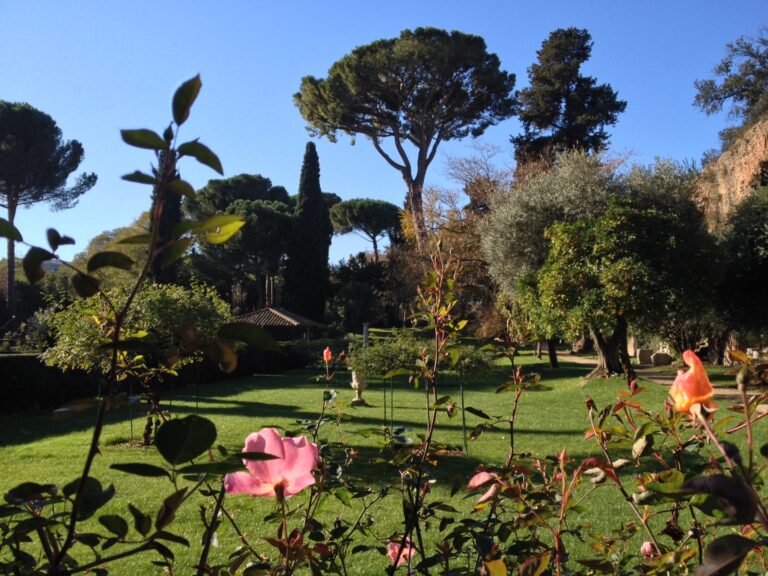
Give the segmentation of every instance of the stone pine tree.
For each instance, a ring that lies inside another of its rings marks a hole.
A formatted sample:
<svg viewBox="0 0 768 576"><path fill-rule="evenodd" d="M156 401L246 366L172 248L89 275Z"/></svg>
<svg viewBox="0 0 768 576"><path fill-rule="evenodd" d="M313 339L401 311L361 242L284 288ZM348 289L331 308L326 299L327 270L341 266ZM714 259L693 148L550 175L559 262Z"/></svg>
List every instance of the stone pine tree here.
<svg viewBox="0 0 768 576"><path fill-rule="evenodd" d="M518 114L524 130L523 134L513 137L516 159L519 164L544 158L553 158L556 153L574 149L580 149L590 152L603 150L609 142L609 136L604 127L615 125L619 114L625 110L626 102L618 99L618 95L609 84L598 84L595 78L581 74L581 67L590 57L593 44L590 33L584 29L568 28L552 31L537 53L537 61L527 70L530 86L517 92Z"/></svg>
<svg viewBox="0 0 768 576"><path fill-rule="evenodd" d="M449 32L433 28L419 28L403 31L398 38L380 40L355 49L332 65L326 78L304 77L294 100L312 132L335 141L338 132L366 136L386 162L400 173L407 187L406 207L412 216L418 248L424 251L427 235L422 197L428 168L442 142L480 135L490 126L510 117L515 109L512 94L516 77L500 69L499 57L487 51L483 38L455 31Z"/></svg>
<svg viewBox="0 0 768 576"><path fill-rule="evenodd" d="M80 174L71 186L67 186L68 177L77 169L84 157L83 146L76 140L62 141L62 133L53 118L28 104L0 101L0 205L6 209L8 221L13 224L18 208L38 203L50 203L54 210L62 210L74 206L80 196L96 184L96 174ZM8 239L7 266L7 302L10 316L14 318L16 308L15 285L15 244L13 239Z"/></svg>
<svg viewBox="0 0 768 576"><path fill-rule="evenodd" d="M319 159L314 143L308 142L306 148L301 173L298 197L294 220L294 224L289 245L284 277L284 304L290 310L314 320L322 321L328 289L329 276L328 257L333 230L327 205L321 192Z"/></svg>

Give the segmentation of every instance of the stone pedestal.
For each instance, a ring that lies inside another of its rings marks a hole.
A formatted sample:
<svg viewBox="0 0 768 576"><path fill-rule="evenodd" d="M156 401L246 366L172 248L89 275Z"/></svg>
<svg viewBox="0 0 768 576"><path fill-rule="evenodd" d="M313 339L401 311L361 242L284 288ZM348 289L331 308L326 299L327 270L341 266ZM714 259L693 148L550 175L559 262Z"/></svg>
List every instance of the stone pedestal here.
<svg viewBox="0 0 768 576"><path fill-rule="evenodd" d="M362 395L363 391L368 388L367 378L353 371L352 372L352 379L351 386L355 393L355 397L350 404L353 406L368 406Z"/></svg>

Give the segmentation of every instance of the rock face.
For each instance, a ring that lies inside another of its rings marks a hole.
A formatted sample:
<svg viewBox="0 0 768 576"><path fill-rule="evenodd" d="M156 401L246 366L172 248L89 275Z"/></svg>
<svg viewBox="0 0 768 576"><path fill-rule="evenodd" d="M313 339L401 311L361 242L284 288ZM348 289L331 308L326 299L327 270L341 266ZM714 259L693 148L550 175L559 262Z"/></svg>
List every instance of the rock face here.
<svg viewBox="0 0 768 576"><path fill-rule="evenodd" d="M750 195L756 185L761 184L760 177L768 172L768 120L764 120L747 130L742 137L736 140L718 159L707 166L701 174L694 200L706 217L707 225L711 232L721 231L725 225L730 214L735 207Z"/></svg>

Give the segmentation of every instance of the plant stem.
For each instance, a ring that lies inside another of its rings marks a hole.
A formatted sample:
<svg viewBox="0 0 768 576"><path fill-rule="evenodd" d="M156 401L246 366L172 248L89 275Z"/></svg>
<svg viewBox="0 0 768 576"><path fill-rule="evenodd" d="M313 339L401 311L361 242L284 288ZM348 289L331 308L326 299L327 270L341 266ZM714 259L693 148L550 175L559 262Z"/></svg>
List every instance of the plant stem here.
<svg viewBox="0 0 768 576"><path fill-rule="evenodd" d="M198 576L203 576L210 571L207 565L207 560L212 542L218 523L217 519L223 503L224 498L226 493L223 481L217 498L211 520L207 528L204 540L203 549L198 564Z"/></svg>

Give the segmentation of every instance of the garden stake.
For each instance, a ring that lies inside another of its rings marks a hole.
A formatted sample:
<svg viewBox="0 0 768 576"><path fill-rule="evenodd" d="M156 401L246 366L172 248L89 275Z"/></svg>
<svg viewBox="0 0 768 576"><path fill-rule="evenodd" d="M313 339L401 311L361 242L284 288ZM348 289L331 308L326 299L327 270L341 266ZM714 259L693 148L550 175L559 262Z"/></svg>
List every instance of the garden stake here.
<svg viewBox="0 0 768 576"><path fill-rule="evenodd" d="M468 448L466 426L465 408L464 393L463 382L460 382L460 390L462 413L462 425L463 443L464 447L465 455L468 455Z"/></svg>

